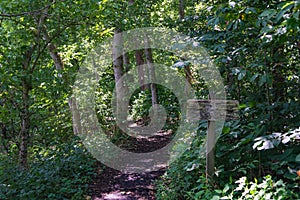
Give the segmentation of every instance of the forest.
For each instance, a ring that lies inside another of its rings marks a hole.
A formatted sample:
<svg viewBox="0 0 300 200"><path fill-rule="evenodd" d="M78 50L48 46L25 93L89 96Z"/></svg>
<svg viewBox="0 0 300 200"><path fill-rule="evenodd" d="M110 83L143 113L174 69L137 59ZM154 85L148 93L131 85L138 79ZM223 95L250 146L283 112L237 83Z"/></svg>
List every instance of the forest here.
<svg viewBox="0 0 300 200"><path fill-rule="evenodd" d="M204 199L259 200L300 200L300 1L270 0L153 0L147 1L127 0L0 0L0 200L70 199L117 200L143 199L150 200L200 200Z"/></svg>

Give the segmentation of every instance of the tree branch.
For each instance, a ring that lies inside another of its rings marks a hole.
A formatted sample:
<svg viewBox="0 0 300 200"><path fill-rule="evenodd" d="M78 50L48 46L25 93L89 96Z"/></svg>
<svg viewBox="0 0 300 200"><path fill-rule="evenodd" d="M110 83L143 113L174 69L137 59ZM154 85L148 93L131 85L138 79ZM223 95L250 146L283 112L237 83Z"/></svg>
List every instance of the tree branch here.
<svg viewBox="0 0 300 200"><path fill-rule="evenodd" d="M8 13L0 13L0 17L7 17L5 18L18 17L28 15L34 15L39 14L46 9L49 9L50 6L54 4L55 4L55 0L53 0L53 2L40 9L26 12L18 13L6 14Z"/></svg>
<svg viewBox="0 0 300 200"><path fill-rule="evenodd" d="M50 55L53 60L56 67L56 70L61 71L62 71L64 67L63 66L63 62L60 55L58 53L56 46L52 43L51 42L52 39L50 37L46 29L46 27L44 24L46 18L50 7L46 7L48 8L45 8L45 12L40 16L39 20L37 20L38 31L38 35L42 35L44 40L46 41L48 45L47 45Z"/></svg>

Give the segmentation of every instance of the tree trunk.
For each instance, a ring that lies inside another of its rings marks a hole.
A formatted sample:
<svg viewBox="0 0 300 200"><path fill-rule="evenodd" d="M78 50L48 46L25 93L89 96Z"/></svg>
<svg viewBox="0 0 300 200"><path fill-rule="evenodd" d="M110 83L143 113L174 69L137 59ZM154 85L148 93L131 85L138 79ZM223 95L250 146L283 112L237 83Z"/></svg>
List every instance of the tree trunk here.
<svg viewBox="0 0 300 200"><path fill-rule="evenodd" d="M127 89L125 83L123 82L124 83L119 82L122 76L124 71L123 66L123 60L122 56L123 52L122 39L122 34L120 34L120 30L116 29L115 28L114 34L112 52L113 65L115 81L116 85L117 112L117 116L116 116L119 121L126 121L127 111L127 109L125 103L125 98Z"/></svg>
<svg viewBox="0 0 300 200"><path fill-rule="evenodd" d="M153 64L152 50L151 49L146 47L145 50L146 62L148 67L149 73L150 82L151 82L150 86L152 98L152 106L158 104L158 100L157 91L156 85L154 83L156 79L155 74L155 68Z"/></svg>
<svg viewBox="0 0 300 200"><path fill-rule="evenodd" d="M7 136L7 129L5 124L1 123L0 124L1 130L1 134L3 150L5 150L6 153L9 153L9 149L7 145L6 140L8 139Z"/></svg>
<svg viewBox="0 0 300 200"><path fill-rule="evenodd" d="M44 41L46 41L48 45L47 46L48 49L51 57L54 62L56 69L59 73L60 76L62 76L61 72L64 68L64 64L60 56L56 47L51 41L51 39L46 29L46 27L44 24L48 14L49 7L47 7L44 11L40 18L37 20L38 32L40 34L43 36Z"/></svg>
<svg viewBox="0 0 300 200"><path fill-rule="evenodd" d="M128 72L130 69L130 61L129 54L127 52L123 52L123 63L125 71L126 72Z"/></svg>
<svg viewBox="0 0 300 200"><path fill-rule="evenodd" d="M29 50L26 52L22 66L24 71L24 75L22 78L22 109L20 114L21 126L20 135L19 156L19 162L22 168L26 169L27 167L28 169L28 162L27 158L28 154L28 148L30 129L30 113L29 109L30 105L30 100L29 95L31 88L32 90L29 65L32 58L32 55L36 47L37 46L31 46Z"/></svg>
<svg viewBox="0 0 300 200"><path fill-rule="evenodd" d="M184 0L179 0L179 16L181 20L184 19L185 14L184 9Z"/></svg>
<svg viewBox="0 0 300 200"><path fill-rule="evenodd" d="M30 121L29 102L29 88L25 80L23 80L22 82L23 92L22 90L23 109L21 115L20 113L21 123L20 138L19 157L19 161L22 168L26 169L28 166L27 156L28 152L28 147L30 128Z"/></svg>
<svg viewBox="0 0 300 200"><path fill-rule="evenodd" d="M188 95L189 95L189 88L188 83L191 87L192 83L192 75L190 65L186 65L185 67L184 65L184 70L186 78L186 79L188 82L187 84L186 82L185 89L185 94ZM179 0L179 16L180 20L183 20L185 16L185 9L184 0Z"/></svg>
<svg viewBox="0 0 300 200"><path fill-rule="evenodd" d="M145 64L144 56L143 58L144 54L143 50L136 50L135 52L135 56L137 68L138 73L139 83L141 87L140 87L143 92L145 90L150 88L149 87L148 85L145 85L145 76L146 72L144 70L146 69L142 66Z"/></svg>
<svg viewBox="0 0 300 200"><path fill-rule="evenodd" d="M189 95L189 84L191 87L192 83L192 79L193 79L191 70L190 65L186 65L185 67L184 65L184 70L186 78L186 79L188 83L185 84L185 94L188 95Z"/></svg>
<svg viewBox="0 0 300 200"><path fill-rule="evenodd" d="M121 35L119 30L115 28L113 41L112 56L113 61L114 75L116 83L120 80L123 74L123 66L122 49L122 35Z"/></svg>

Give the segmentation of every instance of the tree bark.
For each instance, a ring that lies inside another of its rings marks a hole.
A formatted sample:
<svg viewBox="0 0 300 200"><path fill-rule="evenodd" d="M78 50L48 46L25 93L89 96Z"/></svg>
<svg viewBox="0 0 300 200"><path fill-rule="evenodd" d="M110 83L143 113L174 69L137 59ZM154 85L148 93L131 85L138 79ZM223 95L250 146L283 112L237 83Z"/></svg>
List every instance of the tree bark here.
<svg viewBox="0 0 300 200"><path fill-rule="evenodd" d="M29 50L26 53L22 65L25 77L24 75L22 78L22 109L20 115L21 124L20 135L19 156L19 162L22 168L26 169L27 167L28 169L28 159L27 161L28 153L28 147L30 131L30 109L29 111L30 104L30 100L29 95L31 88L32 90L29 65L32 58L32 55L34 51L36 46L31 46Z"/></svg>
<svg viewBox="0 0 300 200"><path fill-rule="evenodd" d="M113 41L112 54L114 73L114 75L116 83L120 80L123 74L123 66L122 49L122 35L120 34L121 32L117 29L115 29L114 34Z"/></svg>
<svg viewBox="0 0 300 200"><path fill-rule="evenodd" d="M141 87L140 87L142 91L144 91L148 89L149 89L149 85L145 85L145 73L146 75L145 68L143 66L145 63L144 55L144 51L142 50L136 50L135 52L135 56L137 68L138 74L139 83Z"/></svg>
<svg viewBox="0 0 300 200"><path fill-rule="evenodd" d="M184 19L185 15L184 8L184 0L179 0L179 16L181 20Z"/></svg>
<svg viewBox="0 0 300 200"><path fill-rule="evenodd" d="M47 7L41 15L41 16L38 21L37 19L38 30L38 34L41 34L43 38L48 44L47 49L48 47L49 52L51 57L54 62L56 69L59 73L61 77L61 72L64 68L64 64L61 58L55 45L52 43L49 35L44 24L45 20L47 17L48 11L50 7Z"/></svg>
<svg viewBox="0 0 300 200"><path fill-rule="evenodd" d="M126 72L128 72L130 69L130 61L129 54L127 52L123 52L123 63L125 71Z"/></svg>
<svg viewBox="0 0 300 200"><path fill-rule="evenodd" d="M184 65L184 71L186 76L186 80L189 82L185 85L185 94L188 95L189 95L189 91L188 87L189 88L188 84L192 85L192 75L190 65L186 65L185 67ZM185 9L184 0L179 0L179 19L182 20L184 19L185 15Z"/></svg>
<svg viewBox="0 0 300 200"><path fill-rule="evenodd" d="M25 169L28 168L28 162L27 158L28 154L28 146L30 130L30 121L29 102L29 89L27 84L23 79L22 84L23 89L22 93L23 107L23 112L20 116L21 120L20 141L19 156L19 160L21 167Z"/></svg>
<svg viewBox="0 0 300 200"><path fill-rule="evenodd" d="M149 73L150 82L151 82L150 86L152 98L152 106L158 104L157 88L156 87L155 83L154 83L156 79L155 72L155 68L153 64L152 49L147 46L145 49L146 62L148 67ZM145 42L148 43L148 41Z"/></svg>
<svg viewBox="0 0 300 200"><path fill-rule="evenodd" d="M0 122L1 132L2 144L3 148L7 154L9 151L9 149L6 143L7 138L8 140L7 135L7 129L5 124L1 123Z"/></svg>
<svg viewBox="0 0 300 200"><path fill-rule="evenodd" d="M126 120L127 112L126 114L127 110L125 103L126 89L127 89L124 82L119 82L122 76L124 71L122 53L123 55L122 35L120 30L116 28L114 32L113 42L112 53L113 65L115 81L116 85L117 113L117 119L121 121L125 121Z"/></svg>
<svg viewBox="0 0 300 200"><path fill-rule="evenodd" d="M189 95L189 84L191 87L192 83L192 79L193 79L191 70L190 65L186 65L185 67L184 65L184 70L186 78L186 79L188 83L185 84L185 94L188 95Z"/></svg>

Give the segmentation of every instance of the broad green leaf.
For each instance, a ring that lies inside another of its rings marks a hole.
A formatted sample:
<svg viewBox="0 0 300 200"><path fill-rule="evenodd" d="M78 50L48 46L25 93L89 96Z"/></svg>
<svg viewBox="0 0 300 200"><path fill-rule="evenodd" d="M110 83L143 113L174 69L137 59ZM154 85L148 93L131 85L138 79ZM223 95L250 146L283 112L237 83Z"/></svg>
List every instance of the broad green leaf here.
<svg viewBox="0 0 300 200"><path fill-rule="evenodd" d="M294 6L294 2L289 2L291 3L288 3L284 6L283 6L281 11L278 13L275 21L276 23L280 21L285 13L289 10L293 8Z"/></svg>
<svg viewBox="0 0 300 200"><path fill-rule="evenodd" d="M245 76L246 74L246 70L241 70L239 74L238 75L238 80L242 80Z"/></svg>
<svg viewBox="0 0 300 200"><path fill-rule="evenodd" d="M295 159L296 162L300 162L300 154L298 154Z"/></svg>
<svg viewBox="0 0 300 200"><path fill-rule="evenodd" d="M261 86L266 83L267 78L265 74L262 76L261 77L259 80L259 86Z"/></svg>
<svg viewBox="0 0 300 200"><path fill-rule="evenodd" d="M228 134L230 131L230 127L223 127L223 131L221 131L225 134Z"/></svg>
<svg viewBox="0 0 300 200"><path fill-rule="evenodd" d="M262 14L261 12L260 17L268 17L269 19L273 17L276 13L276 10L274 9L267 9L269 10L265 10Z"/></svg>
<svg viewBox="0 0 300 200"><path fill-rule="evenodd" d="M282 7L281 9L283 10L290 9L292 5L293 6L294 6L296 2L297 1L289 1L285 2L285 3Z"/></svg>
<svg viewBox="0 0 300 200"><path fill-rule="evenodd" d="M254 80L259 76L258 72L257 74L253 75L250 80L252 82L256 81Z"/></svg>

